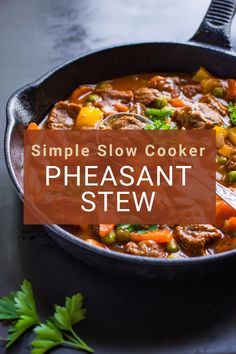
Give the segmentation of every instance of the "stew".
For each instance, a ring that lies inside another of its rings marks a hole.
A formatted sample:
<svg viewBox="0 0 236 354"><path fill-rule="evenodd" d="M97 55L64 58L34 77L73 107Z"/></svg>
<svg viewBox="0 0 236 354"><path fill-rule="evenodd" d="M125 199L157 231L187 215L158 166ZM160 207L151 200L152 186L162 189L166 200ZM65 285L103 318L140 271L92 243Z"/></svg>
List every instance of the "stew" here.
<svg viewBox="0 0 236 354"><path fill-rule="evenodd" d="M99 83L95 85L82 85L75 89L67 100L57 102L49 113L41 127L32 122L28 129L96 129L99 122L112 113L121 112L125 113L106 129L214 129L216 134L216 143L217 181L236 191L236 79L222 79L214 76L202 67L194 75L178 74L151 74L133 75ZM216 225L134 225L130 224L124 225L81 225L64 227L77 236L95 246L139 256L173 258L201 256L227 251L236 248L236 211L216 196L216 208L217 220ZM131 116L126 116L127 112L141 114L151 119L154 124L145 124Z"/></svg>

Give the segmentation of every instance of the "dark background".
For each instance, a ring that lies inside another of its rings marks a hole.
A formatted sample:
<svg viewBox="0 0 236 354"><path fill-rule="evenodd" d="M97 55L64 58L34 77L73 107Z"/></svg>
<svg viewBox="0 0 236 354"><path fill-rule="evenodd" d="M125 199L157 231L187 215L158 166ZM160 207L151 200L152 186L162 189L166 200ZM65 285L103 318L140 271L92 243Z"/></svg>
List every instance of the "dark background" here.
<svg viewBox="0 0 236 354"><path fill-rule="evenodd" d="M22 226L22 206L16 195L5 167L2 144L1 151L0 166L0 295L6 295L10 290L17 289L24 278L31 280L37 298L40 314L43 319L51 313L53 303L62 303L64 297L80 291L84 294L88 313L85 321L80 324L80 335L95 349L97 354L146 353L176 354L195 353L236 353L236 276L227 276L204 281L179 284L155 284L123 279L101 273L75 260L51 241L40 227ZM53 67L88 50L114 44L135 41L181 41L189 39L197 28L209 4L209 0L135 0L0 0L0 98L1 140L3 144L6 102L11 93L23 85L34 80ZM27 334L8 352L14 354L25 354L30 353L31 334ZM232 28L232 42L236 44L236 22ZM56 349L55 353L75 353L75 351L67 349ZM0 354L5 353L4 348L0 346ZM1 327L0 334L4 334L5 327Z"/></svg>

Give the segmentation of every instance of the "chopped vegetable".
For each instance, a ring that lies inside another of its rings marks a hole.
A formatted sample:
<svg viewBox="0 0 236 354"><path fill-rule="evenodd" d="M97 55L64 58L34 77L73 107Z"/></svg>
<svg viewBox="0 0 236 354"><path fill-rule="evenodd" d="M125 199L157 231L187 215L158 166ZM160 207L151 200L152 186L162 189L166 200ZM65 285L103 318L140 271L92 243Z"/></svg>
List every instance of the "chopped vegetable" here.
<svg viewBox="0 0 236 354"><path fill-rule="evenodd" d="M82 107L77 117L76 122L76 128L80 128L82 126L94 126L99 120L103 118L103 113L100 109L92 107Z"/></svg>
<svg viewBox="0 0 236 354"><path fill-rule="evenodd" d="M232 147L226 144L224 144L224 146L218 150L218 153L223 156L229 156L231 153L233 149L232 148Z"/></svg>
<svg viewBox="0 0 236 354"><path fill-rule="evenodd" d="M96 87L98 89L99 89L103 90L112 88L112 85L108 82L100 82L102 83L98 83Z"/></svg>
<svg viewBox="0 0 236 354"><path fill-rule="evenodd" d="M236 95L236 80L232 79L229 79L227 80L228 84L228 92L227 92L229 97L234 98Z"/></svg>
<svg viewBox="0 0 236 354"><path fill-rule="evenodd" d="M102 248L106 248L106 246L96 240L92 239L86 239L86 242L94 246Z"/></svg>
<svg viewBox="0 0 236 354"><path fill-rule="evenodd" d="M102 237L102 242L106 244L106 245L110 245L115 243L116 241L116 233L113 231L112 231L106 236Z"/></svg>
<svg viewBox="0 0 236 354"><path fill-rule="evenodd" d="M113 224L100 224L99 227L99 234L101 237L105 237L106 236L111 232L113 231L115 225Z"/></svg>
<svg viewBox="0 0 236 354"><path fill-rule="evenodd" d="M169 253L174 253L178 252L179 248L177 243L173 238L166 246L166 251Z"/></svg>
<svg viewBox="0 0 236 354"><path fill-rule="evenodd" d="M125 243L129 241L130 239L131 232L127 229L121 229L123 228L116 230L116 234L117 242L120 243Z"/></svg>
<svg viewBox="0 0 236 354"><path fill-rule="evenodd" d="M178 98L174 98L176 99L172 99L170 102L173 107L184 107L185 105L185 103L182 99Z"/></svg>
<svg viewBox="0 0 236 354"><path fill-rule="evenodd" d="M221 80L216 78L211 78L207 79L203 79L201 82L202 90L204 94L211 93L213 92L215 88L219 88L221 85Z"/></svg>
<svg viewBox="0 0 236 354"><path fill-rule="evenodd" d="M34 122L32 122L28 125L27 130L40 130L40 127Z"/></svg>
<svg viewBox="0 0 236 354"><path fill-rule="evenodd" d="M166 106L168 103L167 99L164 97L158 97L155 101L156 106L159 110L160 109Z"/></svg>
<svg viewBox="0 0 236 354"><path fill-rule="evenodd" d="M193 77L192 79L195 81L200 82L204 79L208 79L213 77L213 75L207 71L207 69L201 66L194 76Z"/></svg>
<svg viewBox="0 0 236 354"><path fill-rule="evenodd" d="M227 129L224 128L219 126L216 126L212 129L216 131L216 136L220 134L224 134L223 135L225 139L227 135Z"/></svg>
<svg viewBox="0 0 236 354"><path fill-rule="evenodd" d="M149 108L145 111L145 115L149 117L151 119L162 118L166 118L172 115L173 110L169 107L164 107L160 109Z"/></svg>
<svg viewBox="0 0 236 354"><path fill-rule="evenodd" d="M228 107L230 115L230 119L233 125L236 125L236 106L231 103L229 103Z"/></svg>
<svg viewBox="0 0 236 354"><path fill-rule="evenodd" d="M79 100L86 98L92 91L92 87L90 86L81 86L74 90L70 98L70 101L74 103L78 103L78 99Z"/></svg>
<svg viewBox="0 0 236 354"><path fill-rule="evenodd" d="M118 112L128 112L129 110L129 109L126 105L119 102L115 104L115 108L116 108Z"/></svg>
<svg viewBox="0 0 236 354"><path fill-rule="evenodd" d="M225 220L223 228L226 232L234 231L235 230L236 232L236 216L232 217L227 220Z"/></svg>
<svg viewBox="0 0 236 354"><path fill-rule="evenodd" d="M135 242L138 242L150 240L156 241L158 243L167 243L172 240L173 236L171 231L167 229L165 230L156 230L152 231L142 234L136 232L131 234L131 240Z"/></svg>
<svg viewBox="0 0 236 354"><path fill-rule="evenodd" d="M224 135L221 133L219 133L216 137L216 148L218 149L220 149L224 146L225 142Z"/></svg>
<svg viewBox="0 0 236 354"><path fill-rule="evenodd" d="M228 137L231 142L235 145L236 145L236 127L235 127L228 129L227 134Z"/></svg>
<svg viewBox="0 0 236 354"><path fill-rule="evenodd" d="M219 156L217 157L217 161L220 165L224 165L227 161L227 157L223 156Z"/></svg>
<svg viewBox="0 0 236 354"><path fill-rule="evenodd" d="M232 184L236 183L236 171L230 171L228 174L228 180L230 184Z"/></svg>
<svg viewBox="0 0 236 354"><path fill-rule="evenodd" d="M213 90L213 95L218 98L223 98L224 95L224 91L223 87L215 87Z"/></svg>
<svg viewBox="0 0 236 354"><path fill-rule="evenodd" d="M221 200L216 202L216 221L218 226L221 227L226 219L228 219L234 216L235 216L235 209L234 209L225 202Z"/></svg>
<svg viewBox="0 0 236 354"><path fill-rule="evenodd" d="M90 94L87 99L88 102L97 102L101 100L102 100L101 96L100 96L96 94Z"/></svg>

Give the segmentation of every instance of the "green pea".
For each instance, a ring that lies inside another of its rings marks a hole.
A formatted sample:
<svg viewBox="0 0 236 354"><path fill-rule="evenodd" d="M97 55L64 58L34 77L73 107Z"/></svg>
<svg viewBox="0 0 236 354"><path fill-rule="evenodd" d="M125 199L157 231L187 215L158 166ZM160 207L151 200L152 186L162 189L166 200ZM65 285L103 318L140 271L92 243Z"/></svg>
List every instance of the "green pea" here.
<svg viewBox="0 0 236 354"><path fill-rule="evenodd" d="M227 157L223 156L218 156L217 160L220 165L224 165L227 161Z"/></svg>
<svg viewBox="0 0 236 354"><path fill-rule="evenodd" d="M101 89L103 90L112 88L111 84L107 82L102 82L98 84L97 84L96 88Z"/></svg>
<svg viewBox="0 0 236 354"><path fill-rule="evenodd" d="M121 243L125 243L129 241L130 241L130 234L131 234L129 230L127 229L120 229L116 231L117 242Z"/></svg>
<svg viewBox="0 0 236 354"><path fill-rule="evenodd" d="M223 98L224 94L224 89L221 87L215 87L213 90L213 95L218 98Z"/></svg>
<svg viewBox="0 0 236 354"><path fill-rule="evenodd" d="M111 232L107 235L108 236L102 237L103 244L104 242L107 245L111 245L115 243L116 241L116 235L114 231L113 231Z"/></svg>
<svg viewBox="0 0 236 354"><path fill-rule="evenodd" d="M231 185L232 184L236 183L236 171L230 171L228 174L228 181Z"/></svg>
<svg viewBox="0 0 236 354"><path fill-rule="evenodd" d="M166 251L169 253L174 253L178 252L179 248L177 243L173 238L166 246Z"/></svg>
<svg viewBox="0 0 236 354"><path fill-rule="evenodd" d="M92 94L88 96L87 101L90 102L97 102L101 100L102 99L101 96L94 94Z"/></svg>
<svg viewBox="0 0 236 354"><path fill-rule="evenodd" d="M167 99L164 97L158 97L155 101L156 106L159 110L160 109L166 106L168 103Z"/></svg>

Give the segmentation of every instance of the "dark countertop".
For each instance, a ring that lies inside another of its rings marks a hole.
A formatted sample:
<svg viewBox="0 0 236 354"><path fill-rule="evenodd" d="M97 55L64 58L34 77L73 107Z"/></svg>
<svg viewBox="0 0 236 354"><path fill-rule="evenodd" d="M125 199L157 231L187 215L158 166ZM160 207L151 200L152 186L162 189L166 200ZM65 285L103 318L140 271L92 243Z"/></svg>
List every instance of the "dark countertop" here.
<svg viewBox="0 0 236 354"><path fill-rule="evenodd" d="M99 272L81 263L59 248L44 232L40 227L23 226L22 221L22 206L15 192L5 167L2 146L0 158L0 209L1 215L0 252L0 295L6 295L10 290L17 289L25 277L32 282L38 301L41 318L50 314L52 303L61 303L64 297L80 291L84 294L86 306L88 311L86 319L80 326L80 336L96 349L96 354L147 353L175 354L200 353L236 353L236 275L196 283L174 284L155 284L122 279ZM32 81L51 68L87 50L124 42L152 40L162 41L187 40L197 28L209 3L205 0L192 1L182 0L139 0L135 2L130 0L12 0L0 0L0 42L1 46L0 63L0 117L2 123L1 140L3 142L5 119L5 107L7 99L12 92L23 85ZM27 334L9 353L25 354L30 353L30 335ZM68 349L56 349L55 353L71 353L76 352ZM236 22L232 27L233 42L236 42ZM0 353L5 353L4 348L0 349Z"/></svg>

